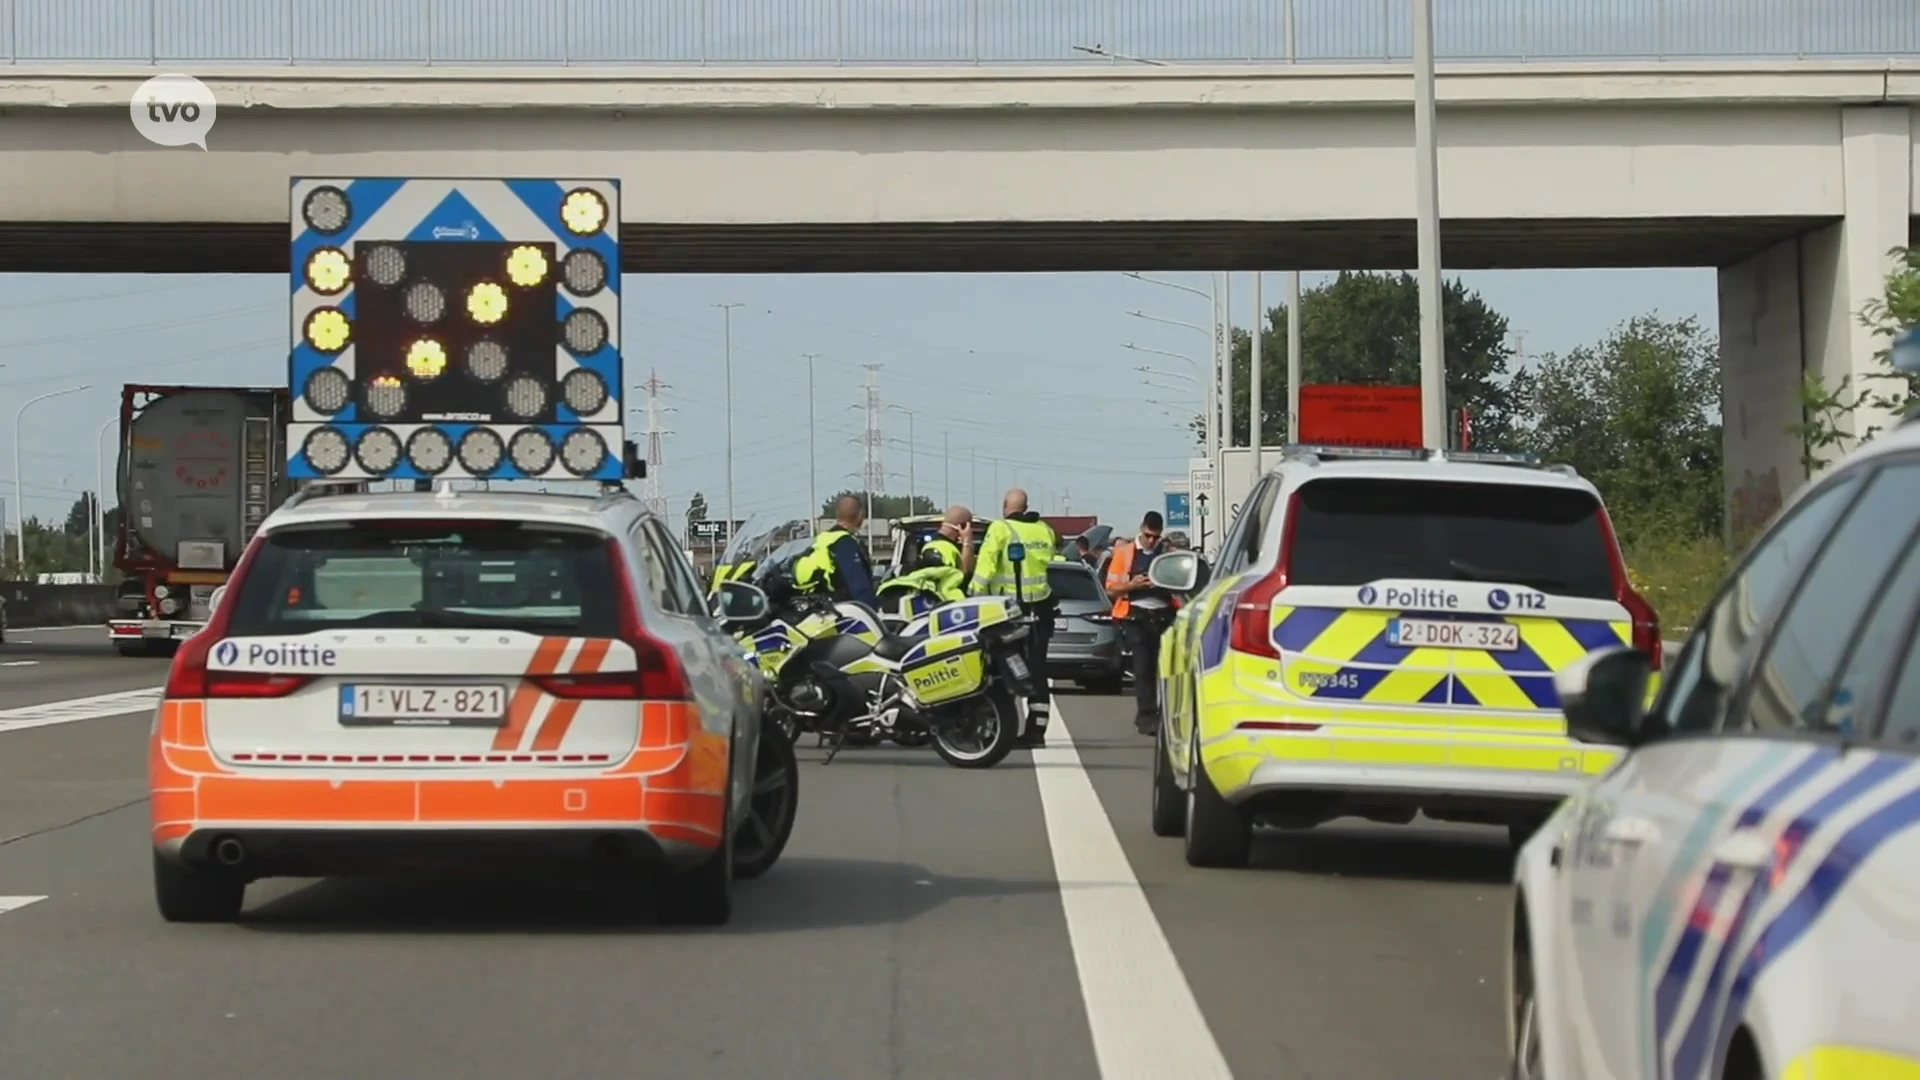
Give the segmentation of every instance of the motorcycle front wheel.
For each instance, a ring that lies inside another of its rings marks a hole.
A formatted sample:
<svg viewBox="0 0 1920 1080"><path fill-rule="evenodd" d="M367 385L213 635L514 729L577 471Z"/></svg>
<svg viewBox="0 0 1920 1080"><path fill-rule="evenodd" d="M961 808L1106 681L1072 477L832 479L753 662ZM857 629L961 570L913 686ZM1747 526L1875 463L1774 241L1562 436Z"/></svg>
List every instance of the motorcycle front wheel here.
<svg viewBox="0 0 1920 1080"><path fill-rule="evenodd" d="M945 762L956 768L983 769L996 765L1013 750L1018 737L1020 719L1017 704L1012 694L1002 687L996 686L987 692L939 709L929 718L934 749Z"/></svg>

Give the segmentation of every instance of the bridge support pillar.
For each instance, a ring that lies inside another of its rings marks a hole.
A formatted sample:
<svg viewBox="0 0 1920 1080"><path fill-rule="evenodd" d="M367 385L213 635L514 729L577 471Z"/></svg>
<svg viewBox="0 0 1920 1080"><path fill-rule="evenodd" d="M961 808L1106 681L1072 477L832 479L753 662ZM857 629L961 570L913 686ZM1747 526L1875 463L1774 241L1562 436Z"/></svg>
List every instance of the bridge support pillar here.
<svg viewBox="0 0 1920 1080"><path fill-rule="evenodd" d="M1804 418L1800 388L1806 374L1817 374L1828 388L1850 378L1852 388L1874 384L1864 377L1880 369L1874 355L1886 345L1859 321L1862 306L1883 295L1885 277L1893 265L1887 252L1912 242L1920 209L1914 202L1915 109L1904 106L1859 106L1842 109L1844 216L1834 223L1784 241L1719 271L1718 293L1723 375L1723 412L1728 535L1738 542L1764 523L1807 477L1799 438L1788 430ZM1889 417L1862 412L1841 422L1849 432L1886 424Z"/></svg>

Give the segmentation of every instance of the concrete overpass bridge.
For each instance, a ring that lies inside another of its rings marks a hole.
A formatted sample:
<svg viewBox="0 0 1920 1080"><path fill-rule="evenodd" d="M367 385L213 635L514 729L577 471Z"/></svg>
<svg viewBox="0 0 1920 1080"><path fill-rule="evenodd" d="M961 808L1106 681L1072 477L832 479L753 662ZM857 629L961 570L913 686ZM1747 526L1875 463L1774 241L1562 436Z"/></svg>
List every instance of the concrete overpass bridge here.
<svg viewBox="0 0 1920 1080"><path fill-rule="evenodd" d="M624 181L628 272L1031 271L1400 268L1414 264L1410 85L1402 65L1112 65L948 68L214 67L196 69L223 104L208 152L152 148L131 129L126 102L150 69L94 63L0 68L0 271L283 272L286 262L286 181L292 175L606 174ZM1888 249L1920 238L1916 124L1920 59L1448 65L1439 79L1443 247L1446 268L1702 266L1720 271L1730 501L1760 513L1799 482L1797 387L1805 370L1833 379L1869 371L1875 346L1853 316L1879 289Z"/></svg>

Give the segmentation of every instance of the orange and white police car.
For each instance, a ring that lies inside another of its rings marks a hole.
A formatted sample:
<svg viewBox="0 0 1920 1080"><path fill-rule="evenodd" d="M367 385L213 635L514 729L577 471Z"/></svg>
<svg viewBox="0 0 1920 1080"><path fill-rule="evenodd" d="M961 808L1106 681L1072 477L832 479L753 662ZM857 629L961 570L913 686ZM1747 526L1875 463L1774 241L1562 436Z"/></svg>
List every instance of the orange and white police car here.
<svg viewBox="0 0 1920 1080"><path fill-rule="evenodd" d="M730 919L734 878L762 874L778 857L792 826L797 792L791 745L760 722L761 678L716 617L672 533L625 491L587 497L503 492L332 494L309 488L265 519L215 605L209 625L178 649L150 738L153 874L159 912L170 921L225 921L239 916L248 882L268 877L380 872L400 860L558 860L658 872L663 920L714 924ZM729 602L751 606L755 595L745 586Z"/></svg>

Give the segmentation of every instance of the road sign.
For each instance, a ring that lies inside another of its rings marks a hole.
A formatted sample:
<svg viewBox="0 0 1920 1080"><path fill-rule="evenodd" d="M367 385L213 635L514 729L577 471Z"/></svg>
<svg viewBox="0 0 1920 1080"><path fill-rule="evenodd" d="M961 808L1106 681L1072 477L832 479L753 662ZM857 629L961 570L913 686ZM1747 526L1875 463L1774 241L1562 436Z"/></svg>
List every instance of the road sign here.
<svg viewBox="0 0 1920 1080"><path fill-rule="evenodd" d="M1417 386L1306 384L1301 386L1299 442L1307 444L1409 448L1424 446L1421 410L1421 389Z"/></svg>
<svg viewBox="0 0 1920 1080"><path fill-rule="evenodd" d="M449 478L620 480L624 474L624 415L620 328L619 184L613 180L498 179L296 178L291 184L292 286L289 388L295 400L288 435L288 476L297 479L407 479Z"/></svg>
<svg viewBox="0 0 1920 1080"><path fill-rule="evenodd" d="M1190 502L1189 493L1182 491L1166 491L1165 496L1165 525L1167 529L1186 529L1191 527Z"/></svg>
<svg viewBox="0 0 1920 1080"><path fill-rule="evenodd" d="M744 519L732 522L730 528L728 522L721 520L698 520L689 523L689 534L694 539L702 541L729 541L744 523Z"/></svg>
<svg viewBox="0 0 1920 1080"><path fill-rule="evenodd" d="M1190 495L1194 498L1206 497L1211 498L1214 493L1214 471L1210 463L1190 465L1188 476L1188 487Z"/></svg>

